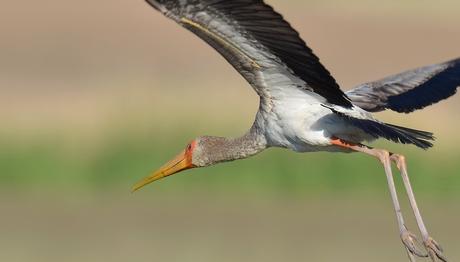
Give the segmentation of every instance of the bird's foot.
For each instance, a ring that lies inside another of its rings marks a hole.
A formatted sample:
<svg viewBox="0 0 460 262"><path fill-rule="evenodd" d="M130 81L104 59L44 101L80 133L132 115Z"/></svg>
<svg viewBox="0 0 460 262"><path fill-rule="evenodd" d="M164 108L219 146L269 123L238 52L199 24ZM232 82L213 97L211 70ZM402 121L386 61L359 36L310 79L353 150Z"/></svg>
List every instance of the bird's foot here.
<svg viewBox="0 0 460 262"><path fill-rule="evenodd" d="M433 238L429 237L424 241L424 243L425 247L432 261L434 262L438 261L438 259L444 262L447 262L447 258L446 257L443 253L443 249L442 248Z"/></svg>
<svg viewBox="0 0 460 262"><path fill-rule="evenodd" d="M418 257L428 257L428 254L424 251L422 251L423 247L421 243L414 234L407 230L404 230L400 235L402 241L406 248L408 252L409 257L411 261L415 261L413 257L414 255Z"/></svg>

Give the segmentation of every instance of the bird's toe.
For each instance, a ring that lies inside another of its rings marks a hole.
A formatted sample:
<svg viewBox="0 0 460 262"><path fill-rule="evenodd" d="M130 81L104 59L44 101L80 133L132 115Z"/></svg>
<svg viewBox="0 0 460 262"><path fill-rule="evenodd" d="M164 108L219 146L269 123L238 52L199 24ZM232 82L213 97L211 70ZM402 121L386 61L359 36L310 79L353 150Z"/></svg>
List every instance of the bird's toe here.
<svg viewBox="0 0 460 262"><path fill-rule="evenodd" d="M418 257L428 257L428 254L422 250L423 248L422 244L421 243L414 234L407 230L406 230L401 233L401 239L403 243L407 249L409 253L414 255Z"/></svg>
<svg viewBox="0 0 460 262"><path fill-rule="evenodd" d="M430 237L428 237L428 239L424 241L424 244L432 261L435 262L439 259L440 260L444 262L447 262L447 258L446 257L443 253L443 249L437 241Z"/></svg>

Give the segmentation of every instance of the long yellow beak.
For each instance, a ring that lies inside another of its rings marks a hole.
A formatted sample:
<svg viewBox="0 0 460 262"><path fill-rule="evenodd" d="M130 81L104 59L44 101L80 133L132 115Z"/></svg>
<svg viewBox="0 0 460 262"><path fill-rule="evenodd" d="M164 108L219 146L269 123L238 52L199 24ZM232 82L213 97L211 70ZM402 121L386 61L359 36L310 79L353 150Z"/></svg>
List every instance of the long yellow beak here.
<svg viewBox="0 0 460 262"><path fill-rule="evenodd" d="M151 183L162 178L169 176L184 170L194 167L191 160L191 155L186 153L185 149L178 155L173 159L160 168L159 170L153 173L149 176L140 181L132 187L132 193L138 190L146 185Z"/></svg>

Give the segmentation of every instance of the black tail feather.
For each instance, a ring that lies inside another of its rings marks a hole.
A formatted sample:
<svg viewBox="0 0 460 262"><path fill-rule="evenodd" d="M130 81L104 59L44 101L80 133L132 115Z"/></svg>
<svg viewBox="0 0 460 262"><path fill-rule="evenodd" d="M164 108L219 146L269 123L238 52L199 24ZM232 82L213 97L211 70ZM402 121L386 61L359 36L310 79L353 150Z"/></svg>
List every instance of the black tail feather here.
<svg viewBox="0 0 460 262"><path fill-rule="evenodd" d="M435 139L432 133L424 131L412 129L404 127L379 122L371 120L358 119L350 117L351 123L357 127L361 129L370 135L376 138L384 138L391 141L398 143L407 144L413 144L420 148L425 149L431 148L433 145L430 141L436 140Z"/></svg>
<svg viewBox="0 0 460 262"><path fill-rule="evenodd" d="M376 120L370 119L361 119L350 116L336 110L332 107L326 105L322 105L329 109L338 115L347 119L347 122L360 129L376 139L379 138L384 138L390 141L397 143L408 144L412 144L416 146L425 150L432 147L434 145L430 142L435 140L433 133L399 126L380 122Z"/></svg>
<svg viewBox="0 0 460 262"><path fill-rule="evenodd" d="M435 139L433 133L425 131L408 128L394 125L385 123L385 125L391 128L410 139L410 143L411 143L421 148L426 149L430 148L434 145L428 141L434 141Z"/></svg>

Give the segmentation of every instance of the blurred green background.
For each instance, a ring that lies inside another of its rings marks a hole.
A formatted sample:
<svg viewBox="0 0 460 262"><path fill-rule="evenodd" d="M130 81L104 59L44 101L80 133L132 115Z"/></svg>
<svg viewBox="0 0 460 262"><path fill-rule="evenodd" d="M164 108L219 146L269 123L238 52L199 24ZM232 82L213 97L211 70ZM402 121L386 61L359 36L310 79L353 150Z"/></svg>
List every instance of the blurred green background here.
<svg viewBox="0 0 460 262"><path fill-rule="evenodd" d="M401 246L383 171L375 160L358 154L300 154L273 148L250 159L185 172L149 186L134 195L129 192L131 185L175 155L193 138L200 135L239 136L251 126L258 104L258 98L245 81L215 52L193 35L162 16L142 1L105 0L76 2L45 0L36 2L6 1L0 11L0 261L405 261L406 257ZM460 2L452 0L430 1L289 1L268 1L290 21L333 74L344 89L418 66L445 61L460 56ZM429 230L443 245L452 261L460 257L459 241L460 195L458 118L460 96L407 116L383 112L377 117L388 122L434 132L437 138L435 147L428 151L379 141L376 145L407 155L411 179ZM402 204L411 229L416 232L408 204ZM401 200L406 202L403 187L397 178Z"/></svg>

